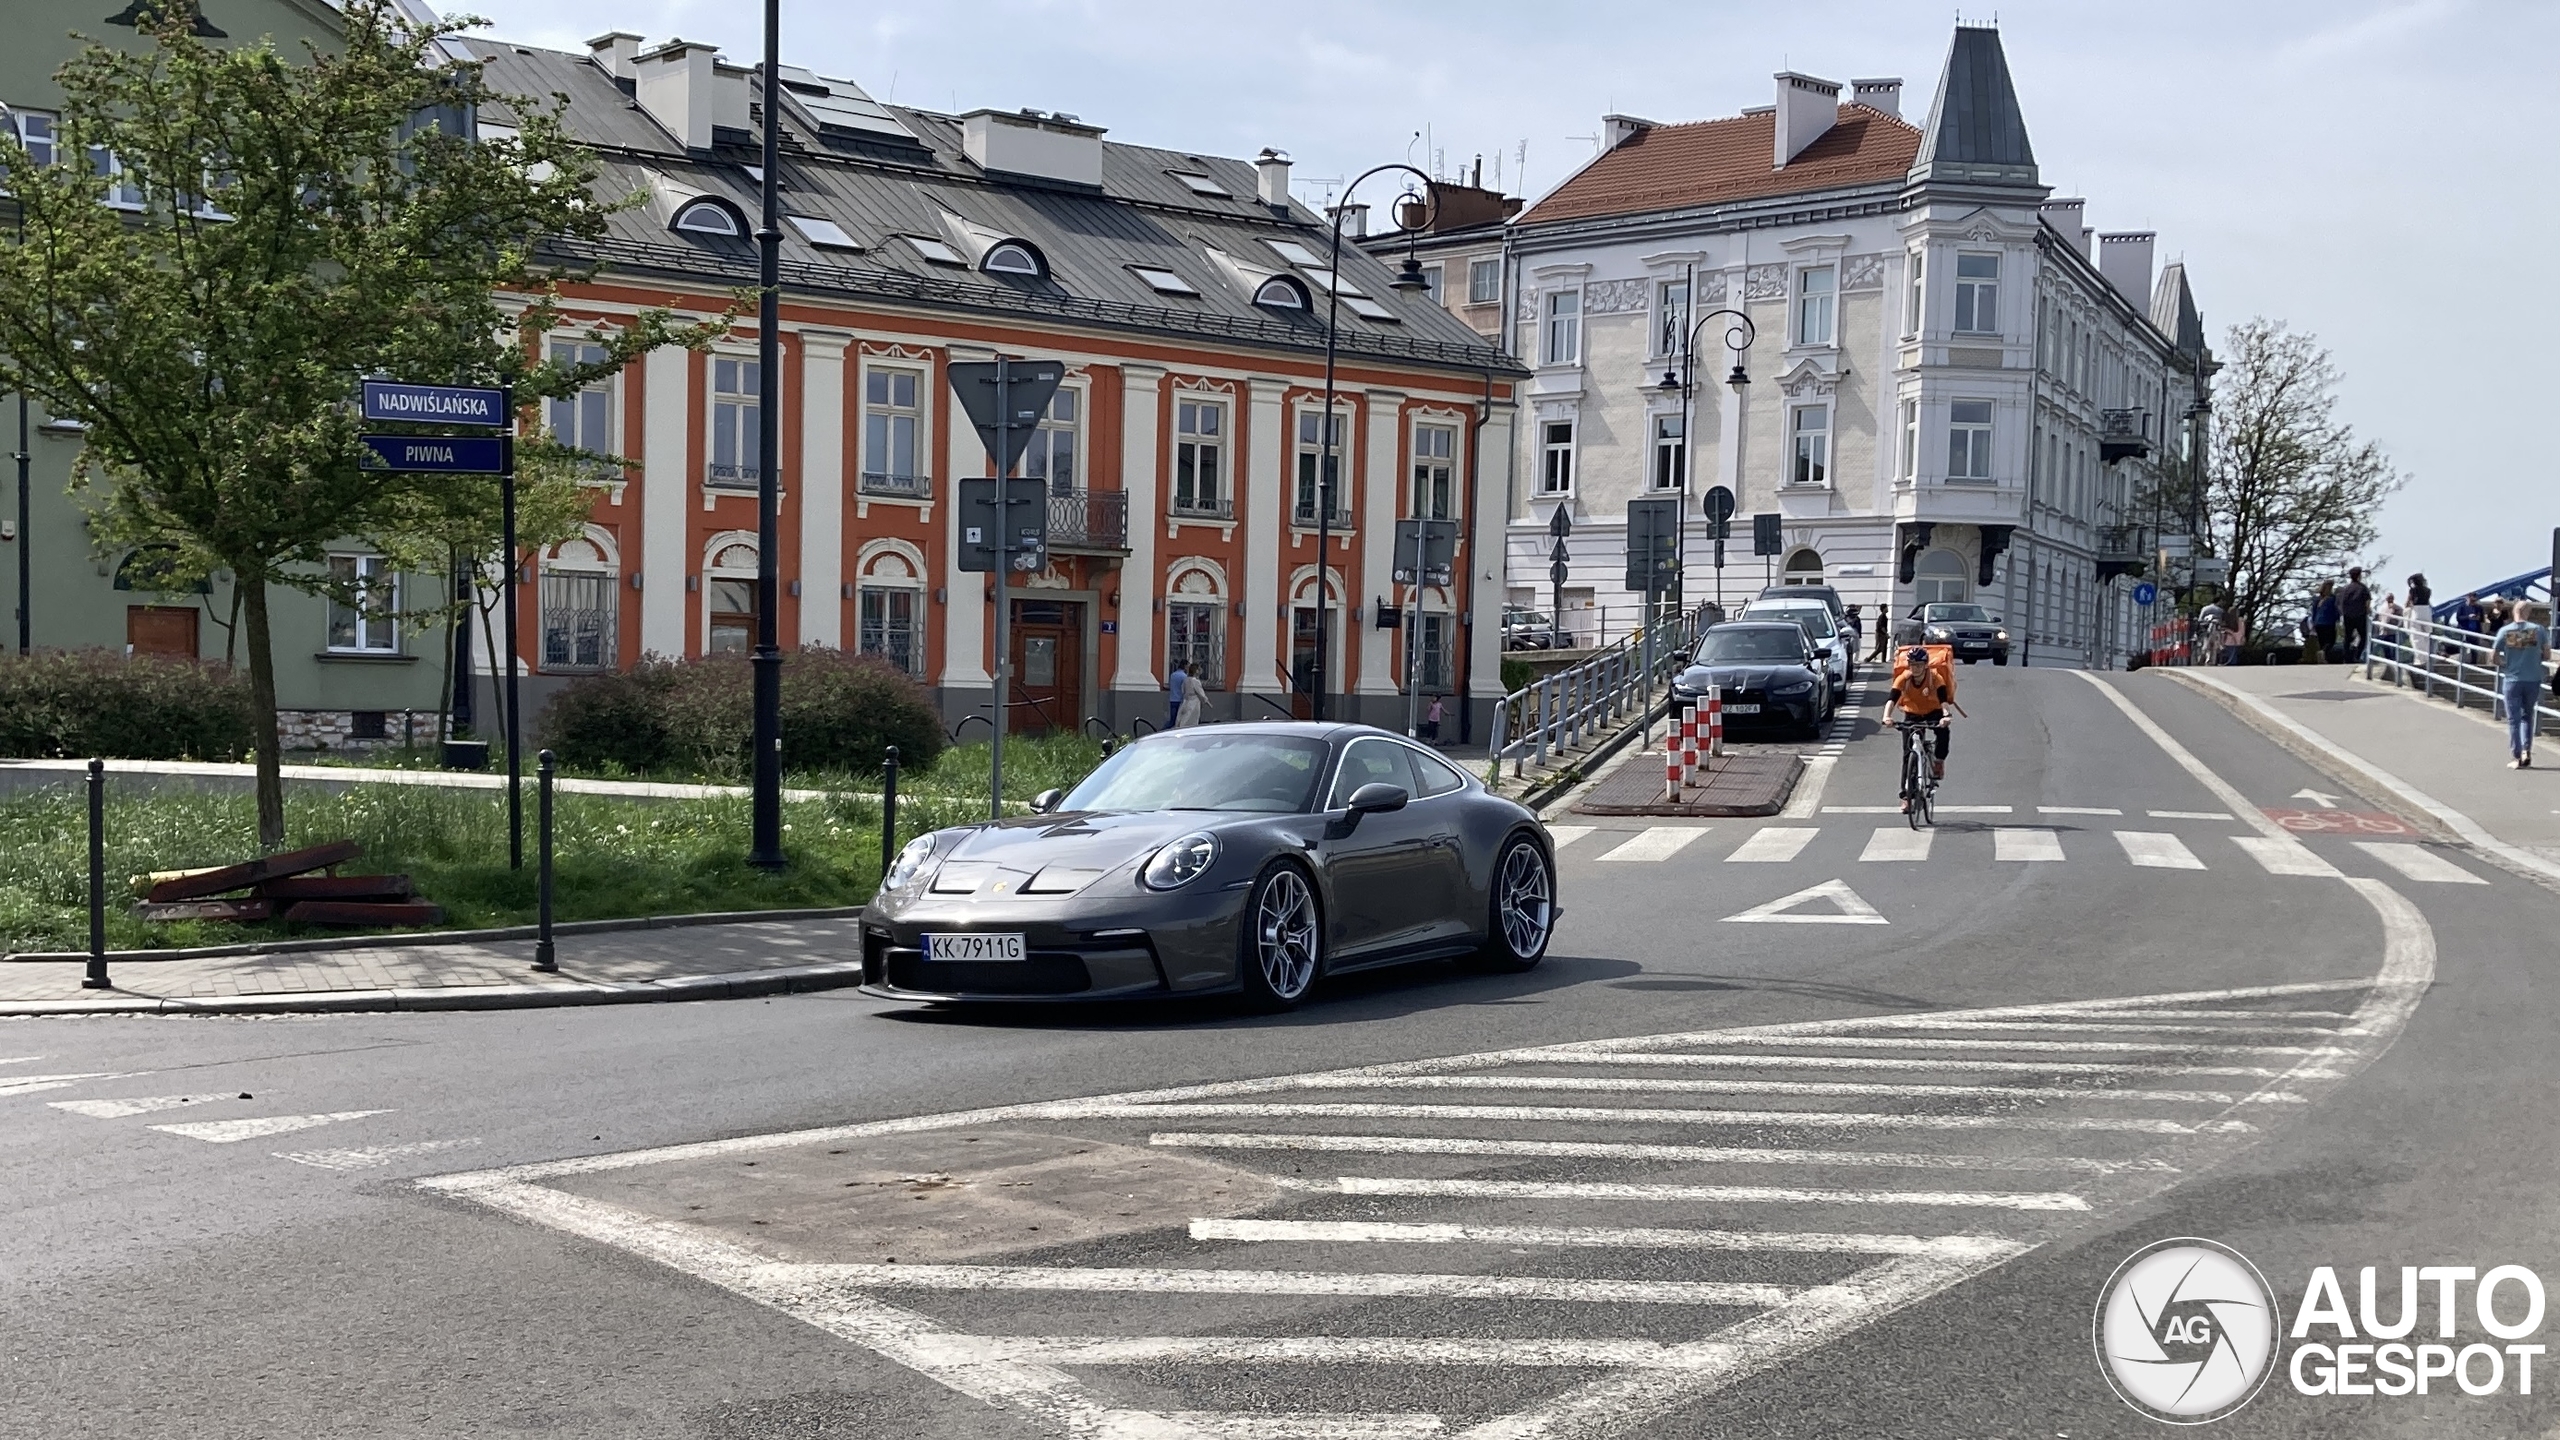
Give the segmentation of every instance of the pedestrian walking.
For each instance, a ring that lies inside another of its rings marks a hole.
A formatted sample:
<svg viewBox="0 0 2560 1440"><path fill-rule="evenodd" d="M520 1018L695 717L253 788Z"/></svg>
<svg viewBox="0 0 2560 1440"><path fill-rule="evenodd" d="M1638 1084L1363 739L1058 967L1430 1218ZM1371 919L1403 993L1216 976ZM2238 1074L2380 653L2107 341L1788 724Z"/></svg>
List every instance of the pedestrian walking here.
<svg viewBox="0 0 2560 1440"><path fill-rule="evenodd" d="M2540 698L2545 684L2544 668L2552 653L2550 634L2539 621L2542 611L2538 605L2524 604L2517 606L2518 618L2501 627L2492 638L2491 647L2498 672L2501 697L2507 712L2511 757L2509 768L2530 768Z"/></svg>
<svg viewBox="0 0 2560 1440"><path fill-rule="evenodd" d="M1425 712L1420 725L1420 736L1426 743L1438 748L1440 741L1441 726L1444 716L1443 697L1435 694Z"/></svg>
<svg viewBox="0 0 2560 1440"><path fill-rule="evenodd" d="M2334 582L2323 579L2316 590L2309 618L2317 653L2323 661L2334 662L2338 657L2337 652L2341 610Z"/></svg>
<svg viewBox="0 0 2560 1440"><path fill-rule="evenodd" d="M1889 658L1893 626L1888 605L1880 605L1875 621L1875 638L1872 652L1868 657L1870 661L1881 663Z"/></svg>
<svg viewBox="0 0 2560 1440"><path fill-rule="evenodd" d="M1844 608L1843 624L1849 635L1848 654L1853 660L1859 655L1864 636L1864 624L1861 606L1853 604Z"/></svg>
<svg viewBox="0 0 2560 1440"><path fill-rule="evenodd" d="M1189 694L1193 687L1185 665L1177 659L1168 678L1168 708L1165 729L1181 728L1182 712Z"/></svg>
<svg viewBox="0 0 2560 1440"><path fill-rule="evenodd" d="M2396 592L2386 592L2379 614L2379 621L2370 648L2386 661L2397 659L2399 653L2397 637L2402 633L2404 617Z"/></svg>
<svg viewBox="0 0 2560 1440"><path fill-rule="evenodd" d="M2340 644L2347 664L2362 661L2368 641L2372 604L2370 592L2364 583L2362 569L2350 567L2347 582L2336 591L2340 615Z"/></svg>
<svg viewBox="0 0 2560 1440"><path fill-rule="evenodd" d="M2474 635L2484 633L2485 611L2476 593L2468 593L2454 609L2453 622L2458 629Z"/></svg>
<svg viewBox="0 0 2560 1440"><path fill-rule="evenodd" d="M2408 576L2406 610L2404 619L2409 639L2409 661L2422 668L2431 666L2434 647L2432 629L2436 619L2433 609L2431 588L2422 572Z"/></svg>

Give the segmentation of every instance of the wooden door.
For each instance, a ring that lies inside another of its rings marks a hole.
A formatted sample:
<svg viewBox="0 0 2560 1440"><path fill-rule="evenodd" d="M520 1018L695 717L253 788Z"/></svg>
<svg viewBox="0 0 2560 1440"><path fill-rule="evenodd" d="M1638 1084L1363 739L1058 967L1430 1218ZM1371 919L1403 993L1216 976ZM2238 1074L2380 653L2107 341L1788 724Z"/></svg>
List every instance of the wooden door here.
<svg viewBox="0 0 2560 1440"><path fill-rule="evenodd" d="M1289 668L1291 713L1296 719L1309 720L1314 717L1314 696L1322 684L1317 668L1318 611L1312 605L1293 607ZM1335 657L1327 654L1327 670L1335 669Z"/></svg>
<svg viewBox="0 0 2560 1440"><path fill-rule="evenodd" d="M1075 729L1082 717L1081 671L1082 603L1039 600L1016 600L1012 620L1013 703L1008 708L1011 730L1022 734Z"/></svg>
<svg viewBox="0 0 2560 1440"><path fill-rule="evenodd" d="M192 660L199 656L199 612L195 607L133 605L127 607L127 643L131 653L173 656Z"/></svg>

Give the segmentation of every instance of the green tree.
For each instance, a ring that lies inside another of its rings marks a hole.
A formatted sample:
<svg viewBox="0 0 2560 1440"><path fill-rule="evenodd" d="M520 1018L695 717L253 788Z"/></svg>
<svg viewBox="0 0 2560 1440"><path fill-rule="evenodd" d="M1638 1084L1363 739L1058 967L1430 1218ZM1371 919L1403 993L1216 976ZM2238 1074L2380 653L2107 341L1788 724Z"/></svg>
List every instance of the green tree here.
<svg viewBox="0 0 2560 1440"><path fill-rule="evenodd" d="M255 750L260 837L271 846L284 835L268 596L275 587L327 594L326 548L349 538L409 561L452 552L457 525L494 524L487 481L387 475L365 468L353 400L358 376L515 385L520 402L566 392L663 343L702 345L721 325L650 312L592 337L606 352L601 364L562 367L536 355L517 324L543 321L553 285L574 272L539 257L545 238L599 236L611 213L638 198L601 199L598 163L562 132L559 104L491 92L477 64L453 61L438 43L474 20L415 27L380 0L347 0L341 48L290 60L266 46L217 49L191 35L182 14L155 26L153 49L131 56L94 44L63 67L62 154L113 157L113 164L37 165L14 141L0 140L0 177L25 218L23 242L0 230L0 387L20 387L87 431L79 474L98 544L170 546L172 572L233 574L259 727ZM467 118L493 104L507 111L515 136L477 143ZM509 316L508 295L535 302L530 316Z"/></svg>

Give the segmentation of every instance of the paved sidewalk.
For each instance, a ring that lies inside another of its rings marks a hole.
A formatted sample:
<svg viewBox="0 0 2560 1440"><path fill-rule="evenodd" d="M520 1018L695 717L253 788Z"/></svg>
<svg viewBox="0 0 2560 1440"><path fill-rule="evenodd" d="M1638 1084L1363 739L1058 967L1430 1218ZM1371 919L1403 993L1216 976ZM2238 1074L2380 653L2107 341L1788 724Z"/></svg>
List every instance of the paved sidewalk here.
<svg viewBox="0 0 2560 1440"><path fill-rule="evenodd" d="M511 1008L740 996L851 985L859 982L858 921L845 916L562 935L556 941L559 974L532 973L533 940L426 945L352 943L344 949L162 961L109 957L113 991L82 990L83 965L73 961L19 962L0 965L0 1015Z"/></svg>
<svg viewBox="0 0 2560 1440"><path fill-rule="evenodd" d="M2500 857L2549 880L2560 881L2560 769L2507 770L2504 725L2481 713L2363 678L2360 667L2318 665L2287 667L2223 667L2161 671L2219 695L2245 718L2298 750L2325 751L2332 772L2341 772L2373 799L2433 821L2464 841ZM2560 743L2553 744L2551 764L2560 768Z"/></svg>

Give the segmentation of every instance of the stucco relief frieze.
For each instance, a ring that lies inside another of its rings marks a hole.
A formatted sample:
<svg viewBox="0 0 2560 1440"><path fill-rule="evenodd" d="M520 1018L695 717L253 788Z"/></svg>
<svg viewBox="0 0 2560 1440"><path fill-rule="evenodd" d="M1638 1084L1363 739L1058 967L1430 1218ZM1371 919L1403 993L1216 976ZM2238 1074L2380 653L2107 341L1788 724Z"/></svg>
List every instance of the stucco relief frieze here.
<svg viewBox="0 0 2560 1440"><path fill-rule="evenodd" d="M1724 274L1720 270L1697 276L1694 283L1698 291L1697 299L1701 305L1709 307L1724 304L1727 299L1727 288Z"/></svg>
<svg viewBox="0 0 2560 1440"><path fill-rule="evenodd" d="M1589 315L1602 315L1640 312L1648 308L1650 283L1640 278L1590 282L1584 286L1584 312Z"/></svg>
<svg viewBox="0 0 2560 1440"><path fill-rule="evenodd" d="M1886 256L1879 252L1847 256L1842 264L1841 289L1845 292L1877 290L1883 288Z"/></svg>
<svg viewBox="0 0 2560 1440"><path fill-rule="evenodd" d="M1761 264L1749 266L1746 277L1746 298L1752 301L1785 299L1787 292L1787 267L1782 264Z"/></svg>

